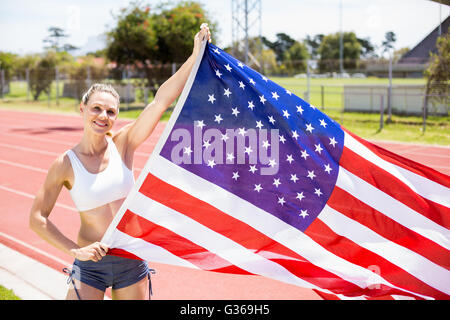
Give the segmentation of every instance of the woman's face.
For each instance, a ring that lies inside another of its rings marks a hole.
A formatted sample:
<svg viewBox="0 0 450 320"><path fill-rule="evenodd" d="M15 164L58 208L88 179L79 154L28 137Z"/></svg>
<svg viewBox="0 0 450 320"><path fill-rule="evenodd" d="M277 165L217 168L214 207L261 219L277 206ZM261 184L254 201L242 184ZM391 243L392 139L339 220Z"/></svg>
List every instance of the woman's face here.
<svg viewBox="0 0 450 320"><path fill-rule="evenodd" d="M117 118L118 112L118 107L117 102L114 96L107 92L96 92L91 95L88 101L87 105L81 104L80 110L83 116L84 120L84 126L98 134L105 134L112 129L114 123Z"/></svg>

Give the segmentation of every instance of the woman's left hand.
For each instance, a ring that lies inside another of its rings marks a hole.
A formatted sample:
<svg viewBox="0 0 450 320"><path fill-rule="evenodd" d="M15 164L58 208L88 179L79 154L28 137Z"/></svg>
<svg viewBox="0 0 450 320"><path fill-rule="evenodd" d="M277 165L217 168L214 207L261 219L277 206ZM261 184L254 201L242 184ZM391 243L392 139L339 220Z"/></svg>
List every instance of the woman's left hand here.
<svg viewBox="0 0 450 320"><path fill-rule="evenodd" d="M196 56L197 56L200 51L202 41L206 39L207 41L211 42L211 36L209 28L207 24L205 23L204 22L201 26L201 30L196 34L194 38L194 42L193 55Z"/></svg>

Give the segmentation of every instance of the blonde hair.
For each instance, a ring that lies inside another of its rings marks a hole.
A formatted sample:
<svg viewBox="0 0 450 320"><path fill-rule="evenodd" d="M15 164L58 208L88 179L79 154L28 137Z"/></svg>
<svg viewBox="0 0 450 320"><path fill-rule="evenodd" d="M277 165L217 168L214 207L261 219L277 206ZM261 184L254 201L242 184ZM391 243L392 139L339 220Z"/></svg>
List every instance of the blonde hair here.
<svg viewBox="0 0 450 320"><path fill-rule="evenodd" d="M109 84L95 83L85 92L82 98L82 103L86 105L92 95L93 94L97 92L106 92L111 94L117 101L117 105L119 108L120 102L120 97L116 90L113 87L113 86Z"/></svg>
<svg viewBox="0 0 450 320"><path fill-rule="evenodd" d="M82 102L85 106L88 103L90 98L94 93L99 92L106 92L112 95L116 100L118 109L119 109L120 103L120 97L116 90L109 84L95 83L85 92L82 98ZM113 136L113 132L109 131L105 134L111 137Z"/></svg>

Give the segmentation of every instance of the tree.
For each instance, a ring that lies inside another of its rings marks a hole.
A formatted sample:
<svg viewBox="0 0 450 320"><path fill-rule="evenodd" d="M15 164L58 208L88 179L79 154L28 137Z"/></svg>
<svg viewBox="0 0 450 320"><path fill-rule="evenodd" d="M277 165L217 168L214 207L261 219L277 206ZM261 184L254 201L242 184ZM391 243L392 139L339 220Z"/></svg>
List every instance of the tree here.
<svg viewBox="0 0 450 320"><path fill-rule="evenodd" d="M51 33L42 41L47 45L43 47L47 50L54 50L57 52L65 51L67 52L78 49L78 48L70 44L62 44L60 43L63 38L65 38L69 37L69 35L65 33L63 29L56 27L53 26L48 28L48 32Z"/></svg>
<svg viewBox="0 0 450 320"><path fill-rule="evenodd" d="M66 52L57 52L50 50L40 56L31 56L25 60L29 69L29 80L30 90L34 100L37 101L42 93L50 94L52 81L55 79L55 67L73 62L73 57Z"/></svg>
<svg viewBox="0 0 450 320"><path fill-rule="evenodd" d="M335 33L324 36L317 52L320 54L319 69L322 72L330 72L339 70L339 51L340 33ZM344 59L343 64L345 69L354 69L358 66L358 62L362 51L362 47L354 32L345 32L343 35L343 53Z"/></svg>
<svg viewBox="0 0 450 320"><path fill-rule="evenodd" d="M198 32L201 23L208 23L213 37L215 30L215 25L208 17L206 12L198 2L184 1L170 7L167 3L160 5L151 14L149 6L144 7L135 1L127 8L122 9L121 14L116 17L117 22L116 27L107 34L108 43L106 50L107 57L118 64L122 68L128 65L132 65L145 71L149 84L158 85L170 76L171 69L165 72L158 72L161 68L153 68L155 63L182 62L186 60L192 52L194 35Z"/></svg>
<svg viewBox="0 0 450 320"><path fill-rule="evenodd" d="M394 44L396 41L396 36L394 32L390 31L385 33L385 38L382 42L381 46L383 49L383 53L385 52L389 52L390 50L394 48Z"/></svg>
<svg viewBox="0 0 450 320"><path fill-rule="evenodd" d="M448 97L450 73L450 27L448 31L438 38L436 43L437 53L430 53L429 65L425 73L427 79L425 99L425 113L427 102L429 97L433 104L441 103L447 106L449 105Z"/></svg>
<svg viewBox="0 0 450 320"><path fill-rule="evenodd" d="M404 47L394 51L393 56L393 62L396 63L401 59L403 55L404 55L411 50L410 49L409 47Z"/></svg>
<svg viewBox="0 0 450 320"><path fill-rule="evenodd" d="M7 52L1 52L0 50L0 70L3 70L4 74L4 78L6 82L9 82L15 70L15 67L18 57L16 54ZM0 96L3 91L5 91L4 88L0 87ZM0 86L3 84L0 81Z"/></svg>
<svg viewBox="0 0 450 320"><path fill-rule="evenodd" d="M172 8L168 8L166 3L162 5L157 9L161 12L153 16L154 23L154 27L157 37L157 44L159 49L156 53L156 59L164 63L169 62L175 62L180 63L185 61L191 53L193 48L193 40L195 35L199 30L199 26L204 22L208 23L212 36L216 31L216 25L208 17L207 13L201 4L193 1L183 1Z"/></svg>
<svg viewBox="0 0 450 320"><path fill-rule="evenodd" d="M304 41L305 44L312 59L318 59L319 57L318 49L325 35L321 34L316 34L318 35L312 36L307 35L306 39Z"/></svg>
<svg viewBox="0 0 450 320"><path fill-rule="evenodd" d="M272 49L263 49L261 40L259 36L254 37L248 37L248 43L249 59L247 63L248 66L263 73L272 72L274 69L271 67L273 62L277 63L275 59L275 55ZM224 52L225 51L233 55L237 59L241 61L245 61L245 52L242 39L242 41L234 41L231 46L224 48ZM274 58L272 62L272 52ZM265 54L265 52L270 54Z"/></svg>
<svg viewBox="0 0 450 320"><path fill-rule="evenodd" d="M307 61L309 58L309 54L306 45L297 41L285 52L283 61L286 67L287 73L289 75L293 75L302 72L306 72Z"/></svg>
<svg viewBox="0 0 450 320"><path fill-rule="evenodd" d="M276 74L278 71L278 66L277 64L275 52L271 49L263 49L262 52L261 62L262 66L262 70L263 70L265 74Z"/></svg>
<svg viewBox="0 0 450 320"><path fill-rule="evenodd" d="M266 38L262 37L263 44L274 51L276 55L276 58L279 63L282 63L285 56L285 52L291 48L294 44L296 41L288 35L284 33L277 33L276 36L276 41L272 42Z"/></svg>
<svg viewBox="0 0 450 320"><path fill-rule="evenodd" d="M157 50L157 37L153 27L153 21L149 13L149 7L141 8L137 3L133 3L127 8L123 8L120 15L116 17L117 21L116 27L107 33L107 42L106 54L108 58L120 65L134 64L138 61L145 65L155 54Z"/></svg>
<svg viewBox="0 0 450 320"><path fill-rule="evenodd" d="M371 43L370 38L357 38L357 41L360 43L361 47L361 57L366 58L372 58L376 56L375 49L375 45Z"/></svg>
<svg viewBox="0 0 450 320"><path fill-rule="evenodd" d="M106 61L103 59L97 59L92 55L87 55L83 57L78 57L77 61L73 63L67 64L61 67L62 71L70 78L71 88L76 97L81 100L82 95L89 88L92 83L99 82L108 77L108 70L106 66ZM86 80L89 78L90 82Z"/></svg>

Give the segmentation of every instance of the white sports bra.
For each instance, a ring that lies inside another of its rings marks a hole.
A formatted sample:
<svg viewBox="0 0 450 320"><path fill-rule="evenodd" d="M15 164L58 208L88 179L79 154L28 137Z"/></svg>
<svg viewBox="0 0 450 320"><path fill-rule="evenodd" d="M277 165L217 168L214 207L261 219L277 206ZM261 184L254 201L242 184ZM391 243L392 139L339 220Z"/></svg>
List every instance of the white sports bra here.
<svg viewBox="0 0 450 320"><path fill-rule="evenodd" d="M109 160L107 168L97 174L93 174L87 171L80 160L72 150L68 150L66 154L69 158L71 163L74 175L74 182L70 192L73 201L76 207L80 211L86 211L126 197L133 186L135 182L132 171L126 167L122 160L121 156L112 140L113 139L107 138L108 144Z"/></svg>

